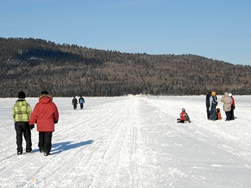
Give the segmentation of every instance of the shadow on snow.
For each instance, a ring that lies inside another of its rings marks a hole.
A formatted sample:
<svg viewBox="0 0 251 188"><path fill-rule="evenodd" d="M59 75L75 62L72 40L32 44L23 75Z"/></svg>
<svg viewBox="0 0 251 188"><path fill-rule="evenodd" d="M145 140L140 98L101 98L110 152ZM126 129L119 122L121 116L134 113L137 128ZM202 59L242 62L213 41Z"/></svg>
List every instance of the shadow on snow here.
<svg viewBox="0 0 251 188"><path fill-rule="evenodd" d="M92 140L89 140L85 141L77 143L73 143L73 141L70 141L58 143L52 144L52 148L51 152L53 155L58 154L64 151L71 150L69 149L74 149L80 147L91 144L95 141ZM36 149L34 150L33 151L33 152L37 152L40 150Z"/></svg>

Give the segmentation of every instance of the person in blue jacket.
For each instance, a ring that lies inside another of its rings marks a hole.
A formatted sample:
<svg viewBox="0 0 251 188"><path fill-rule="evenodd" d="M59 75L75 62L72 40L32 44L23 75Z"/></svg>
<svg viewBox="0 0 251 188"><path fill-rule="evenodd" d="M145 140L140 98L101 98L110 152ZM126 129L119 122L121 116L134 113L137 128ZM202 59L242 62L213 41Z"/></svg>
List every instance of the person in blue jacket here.
<svg viewBox="0 0 251 188"><path fill-rule="evenodd" d="M83 108L85 101L83 97L81 95L79 99L80 108L83 109Z"/></svg>
<svg viewBox="0 0 251 188"><path fill-rule="evenodd" d="M211 94L210 101L210 120L214 120L212 121L216 120L217 115L216 108L218 104L216 93L214 90Z"/></svg>

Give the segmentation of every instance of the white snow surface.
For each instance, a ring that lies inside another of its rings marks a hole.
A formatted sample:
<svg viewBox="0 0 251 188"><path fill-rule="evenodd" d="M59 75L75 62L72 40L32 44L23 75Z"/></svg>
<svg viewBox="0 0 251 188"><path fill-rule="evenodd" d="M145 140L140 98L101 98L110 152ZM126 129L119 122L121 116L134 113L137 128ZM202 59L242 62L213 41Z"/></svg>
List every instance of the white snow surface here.
<svg viewBox="0 0 251 188"><path fill-rule="evenodd" d="M205 96L139 96L107 97L85 97L86 102L83 110L73 110L71 103L72 98L54 98L53 100L58 107L60 118L52 139L52 155L45 157L38 150L38 133L35 127L32 131L33 152L16 155L16 136L12 114L12 108L17 98L0 98L0 187L23 187L27 188L34 187L42 188L46 187L101 188L163 188L170 187L213 188L217 187L224 188L246 188L251 187L251 125L250 121L251 103L251 96L235 96L236 103L235 120L226 123L221 101L219 103L222 113L223 120L209 121L206 117ZM177 124L176 120L184 106L193 123ZM33 109L39 98L26 98ZM25 141L22 145L25 149Z"/></svg>

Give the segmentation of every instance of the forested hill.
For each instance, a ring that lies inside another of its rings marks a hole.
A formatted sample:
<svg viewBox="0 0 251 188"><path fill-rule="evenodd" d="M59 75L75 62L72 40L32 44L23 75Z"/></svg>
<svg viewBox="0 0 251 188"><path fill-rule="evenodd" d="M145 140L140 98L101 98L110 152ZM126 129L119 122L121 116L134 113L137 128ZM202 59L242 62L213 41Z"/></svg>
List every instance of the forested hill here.
<svg viewBox="0 0 251 188"><path fill-rule="evenodd" d="M67 97L76 95L91 96L117 96L131 94L176 95L196 95L205 94L209 91L214 90L221 94L227 91L232 92L234 95L241 94L251 95L251 66L236 65L195 55L158 55L123 53L117 51L99 50L75 45L63 44L57 44L53 42L39 39L8 38L0 38L0 64L1 68L0 72L0 97L17 97L17 93L21 90L25 91L28 97L36 97L40 95L41 90L47 90L54 96L58 96Z"/></svg>

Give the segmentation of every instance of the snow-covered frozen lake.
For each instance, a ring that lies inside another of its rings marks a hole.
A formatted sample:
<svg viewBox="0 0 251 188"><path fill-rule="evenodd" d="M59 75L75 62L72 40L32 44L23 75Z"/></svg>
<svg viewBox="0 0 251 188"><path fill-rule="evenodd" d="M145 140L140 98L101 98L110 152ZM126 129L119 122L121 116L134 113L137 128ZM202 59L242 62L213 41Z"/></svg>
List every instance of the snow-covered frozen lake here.
<svg viewBox="0 0 251 188"><path fill-rule="evenodd" d="M53 100L58 107L60 115L59 122L56 126L56 130L53 134L53 141L52 155L45 157L38 150L38 133L36 129L32 129L33 153L17 156L16 151L16 142L14 124L11 113L16 98L0 98L0 187L8 188L21 187L30 188L35 187L42 188L47 187L106 188L165 188L169 187L214 188L246 188L251 187L251 125L250 121L251 105L251 96L235 96L236 106L235 114L236 120L228 122L224 120L210 121L206 119L205 96L127 96L123 97L85 97L86 103L83 110L73 110L71 103L72 98L54 98ZM177 124L176 121L183 106L192 120L192 124ZM32 107L36 104L39 98L26 98ZM222 110L222 117L225 119L225 114ZM222 109L222 102L218 105Z"/></svg>

